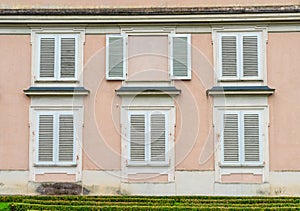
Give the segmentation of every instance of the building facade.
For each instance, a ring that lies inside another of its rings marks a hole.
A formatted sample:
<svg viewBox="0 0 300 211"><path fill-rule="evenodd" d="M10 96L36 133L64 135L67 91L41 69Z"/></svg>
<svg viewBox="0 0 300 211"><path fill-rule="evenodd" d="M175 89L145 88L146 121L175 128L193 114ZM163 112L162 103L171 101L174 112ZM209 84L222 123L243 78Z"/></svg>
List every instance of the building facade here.
<svg viewBox="0 0 300 211"><path fill-rule="evenodd" d="M37 186L46 183L75 183L87 188L92 194L185 195L300 195L300 131L300 105L298 92L300 72L300 12L298 0L258 0L254 2L225 0L221 1L123 1L48 1L22 0L14 2L3 0L0 5L0 132L0 194L37 194Z"/></svg>

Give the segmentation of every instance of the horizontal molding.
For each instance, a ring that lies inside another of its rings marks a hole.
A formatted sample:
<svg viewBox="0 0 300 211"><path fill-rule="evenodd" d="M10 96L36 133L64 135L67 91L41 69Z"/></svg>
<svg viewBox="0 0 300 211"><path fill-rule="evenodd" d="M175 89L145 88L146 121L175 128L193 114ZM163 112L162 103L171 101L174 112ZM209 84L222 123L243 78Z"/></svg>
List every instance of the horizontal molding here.
<svg viewBox="0 0 300 211"><path fill-rule="evenodd" d="M175 33L211 33L213 27L218 27L223 26L230 27L234 28L235 27L234 23L224 23L220 22L215 24L207 24L201 23L187 24L183 23L174 25L166 24L162 26L171 26L175 27ZM260 23L253 23L252 26L259 26L263 25L265 28L267 24L268 32L300 32L300 24L288 22L284 23L264 23L266 24ZM119 25L105 26L98 24L90 24L82 27L86 28L85 29L85 34L97 34L101 35L112 34L117 34L121 33L121 28ZM21 24L18 26L9 26L14 24L8 24L8 26L4 25L0 25L0 34L5 35L30 35L32 30L33 29L25 24ZM56 29L62 28L63 29L67 27L72 29L72 27L77 28L78 25L74 26L74 24L67 24L62 27L55 25ZM247 23L240 23L239 27L245 25L250 26L248 25L252 23L245 22ZM41 28L46 28L50 26L41 24L38 26ZM147 24L148 27L152 25L157 27L157 24ZM124 26L130 26L129 24Z"/></svg>
<svg viewBox="0 0 300 211"><path fill-rule="evenodd" d="M47 96L54 95L56 96L61 95L66 96L82 95L82 96L90 94L88 93L90 92L83 87L31 87L23 92L28 96L40 96L42 95Z"/></svg>
<svg viewBox="0 0 300 211"><path fill-rule="evenodd" d="M215 95L270 95L274 93L275 91L275 89L270 88L267 86L215 86L208 90L207 89L207 94L210 95L214 96Z"/></svg>
<svg viewBox="0 0 300 211"><path fill-rule="evenodd" d="M179 23L224 23L228 22L233 23L237 23L241 22L248 23L254 22L285 21L283 22L292 21L300 21L300 13L257 13L235 14L229 13L227 14L213 14L179 15L155 15L151 16L147 15L131 15L133 16L123 15L124 16L118 15L113 16L111 15L82 15L84 16L72 15L67 16L65 15L42 16L32 15L0 15L0 20L2 24L51 24L90 24L94 23L109 24L124 24L161 23L165 24L166 23L178 24Z"/></svg>

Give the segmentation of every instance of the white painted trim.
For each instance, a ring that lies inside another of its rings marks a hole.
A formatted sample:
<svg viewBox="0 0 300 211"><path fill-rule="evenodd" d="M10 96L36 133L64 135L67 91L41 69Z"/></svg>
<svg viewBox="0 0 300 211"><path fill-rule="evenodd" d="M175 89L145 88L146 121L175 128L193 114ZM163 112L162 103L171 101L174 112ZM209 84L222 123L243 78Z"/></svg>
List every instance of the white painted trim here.
<svg viewBox="0 0 300 211"><path fill-rule="evenodd" d="M121 134L122 159L121 164L122 182L128 182L128 175L131 174L143 173L160 174L168 174L168 181L174 181L175 163L174 140L174 133L176 118L176 114L175 110L174 101L171 97L166 95L162 96L131 96L124 95L126 96L122 96L121 117L121 124L122 136ZM147 165L139 166L141 165L128 165L128 150L129 135L130 129L128 125L128 113L138 111L143 111L150 112L154 110L158 110L164 112L168 114L168 124L167 122L168 130L168 152L167 163L162 165L155 164Z"/></svg>
<svg viewBox="0 0 300 211"><path fill-rule="evenodd" d="M164 27L158 26L150 26L146 25L148 26L121 26L121 34L132 35L164 35L173 34L175 33L175 29L174 27L162 26Z"/></svg>
<svg viewBox="0 0 300 211"><path fill-rule="evenodd" d="M84 56L83 51L83 46L85 42L85 30L81 28L73 28L65 27L67 28L55 27L32 27L31 30L32 57L32 62L31 66L32 72L32 76L31 85L36 86L45 86L43 85L49 86L58 82L63 86L74 86L75 83L81 85L83 84L83 64ZM42 37L52 37L56 39L55 50L56 64L54 69L55 77L51 78L39 78L39 60L40 38ZM59 66L60 64L60 60L59 56L60 52L60 38L68 37L75 38L75 78L60 78L59 76L60 70Z"/></svg>
<svg viewBox="0 0 300 211"><path fill-rule="evenodd" d="M253 97L252 101L251 98L247 104L246 101L242 103L245 105L230 105L233 103L229 103L228 106L218 106L214 105L213 119L215 138L214 137L215 153L215 182L221 182L221 175L224 173L228 174L237 173L247 173L262 174L263 182L269 182L269 146L268 135L269 113L268 106L263 105L260 101L255 102ZM235 163L231 164L227 163L222 164L221 162L223 158L222 155L222 121L224 112L238 112L247 113L251 112L255 113L259 113L260 117L260 139L261 137L260 145L260 150L261 161L258 163L249 163L239 164ZM235 100L240 101L237 99L243 99L243 96L241 96L236 99L232 102L235 102ZM266 99L268 97L262 97ZM228 100L230 101L231 96ZM258 103L255 105L253 104ZM246 105L249 104L249 106Z"/></svg>
<svg viewBox="0 0 300 211"><path fill-rule="evenodd" d="M66 106L52 105L49 102L48 105L36 105L30 106L29 113L30 125L30 129L29 160L29 181L35 181L35 175L38 174L53 173L57 173L76 174L76 181L80 181L82 174L82 139L83 115L83 106L76 105L72 106ZM37 147L37 140L38 126L37 128L38 120L38 115L45 112L54 114L58 113L62 113L73 114L74 120L74 151L73 162L69 162L51 163L37 163L38 148Z"/></svg>
<svg viewBox="0 0 300 211"><path fill-rule="evenodd" d="M191 33L211 33L213 29L224 27L228 28L232 26L232 24L224 23L221 27L220 23L215 25L211 24L204 23L200 25L198 24L191 24L181 23L175 27L173 33L186 33L184 34ZM261 26L267 29L268 32L273 33L296 32L300 32L300 25L296 23L287 22L273 23L256 23L257 29ZM74 32L81 30L87 35L98 34L98 35L115 34L121 34L121 29L119 25L111 26L107 26L89 25L91 26L86 26L84 30L82 29L73 29ZM5 35L31 35L32 30L36 29L38 31L42 31L37 28L32 28L29 26L24 24L17 26L0 26L0 34ZM245 22L240 22L241 25L234 25L239 28L245 25L250 24L248 22L244 23ZM66 23L63 27L58 27L56 28L62 31L66 28L64 27L69 27ZM156 26L154 23L151 28ZM167 29L171 29L171 27L166 27ZM129 27L122 27L125 28L131 28ZM269 27L265 27L266 24ZM152 24L147 24L148 26ZM45 27L45 25L42 26Z"/></svg>
<svg viewBox="0 0 300 211"><path fill-rule="evenodd" d="M227 25L223 26L217 25L212 28L213 51L215 75L214 78L215 84L220 85L239 86L243 86L247 83L253 85L267 85L267 66L266 55L267 57L266 49L266 45L268 38L268 28L263 25ZM256 35L258 38L258 77L243 77L242 58L242 37L248 35ZM221 41L221 37L224 35L229 35L237 37L237 67L238 77L222 77L222 63Z"/></svg>

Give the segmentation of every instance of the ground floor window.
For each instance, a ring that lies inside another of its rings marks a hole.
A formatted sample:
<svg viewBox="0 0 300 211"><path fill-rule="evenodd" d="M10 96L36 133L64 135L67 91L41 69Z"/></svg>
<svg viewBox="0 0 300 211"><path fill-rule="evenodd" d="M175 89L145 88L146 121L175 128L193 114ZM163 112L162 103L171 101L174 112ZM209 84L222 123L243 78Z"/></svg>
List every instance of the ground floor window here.
<svg viewBox="0 0 300 211"><path fill-rule="evenodd" d="M150 164L161 163L166 163L168 155L167 156L168 133L168 116L166 111L153 110L149 111L131 111L128 113L129 133L129 162L132 163Z"/></svg>
<svg viewBox="0 0 300 211"><path fill-rule="evenodd" d="M72 111L38 111L36 114L36 153L36 164L71 164L75 163L75 139L76 135L75 126L75 117Z"/></svg>
<svg viewBox="0 0 300 211"><path fill-rule="evenodd" d="M221 122L222 120L221 135L222 159L222 163L227 164L233 163L234 164L258 164L262 162L262 128L261 111L256 111L242 110L240 111L237 110L233 111L226 111L222 112Z"/></svg>

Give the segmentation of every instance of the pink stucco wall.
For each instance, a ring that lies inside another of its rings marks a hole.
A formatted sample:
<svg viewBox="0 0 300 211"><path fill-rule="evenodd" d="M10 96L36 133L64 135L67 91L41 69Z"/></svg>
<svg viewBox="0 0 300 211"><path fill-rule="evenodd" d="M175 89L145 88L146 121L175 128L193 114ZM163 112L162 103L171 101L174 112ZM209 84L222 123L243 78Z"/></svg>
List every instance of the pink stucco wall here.
<svg viewBox="0 0 300 211"><path fill-rule="evenodd" d="M0 169L6 170L17 169L23 170L28 169L28 165L29 159L28 155L29 141L29 110L30 100L22 91L30 86L31 59L30 36L28 35L0 35L0 44L1 48L0 53L0 127L0 152L1 156L0 163Z"/></svg>
<svg viewBox="0 0 300 211"><path fill-rule="evenodd" d="M168 70L168 36L128 36L128 74L127 78L131 81L154 81L167 80L169 79Z"/></svg>
<svg viewBox="0 0 300 211"><path fill-rule="evenodd" d="M85 115L84 120L85 124L83 132L83 169L105 169L107 170L120 169L121 161L120 153L121 155L120 116L120 98L116 96L115 92L121 85L121 81L107 81L105 78L105 42L106 36L100 35L87 35L86 38L84 54L85 54L84 71L84 82L85 86L90 92L89 96L85 97Z"/></svg>
<svg viewBox="0 0 300 211"><path fill-rule="evenodd" d="M176 134L175 132L176 168L179 170L209 170L213 169L213 159L214 155L213 144L212 115L212 111L213 105L211 99L206 96L206 90L213 85L213 69L212 65L213 55L211 41L211 34L195 34L191 36L192 50L192 80L188 81L176 81L175 85L177 88L182 90L182 92L179 96L175 98L177 109Z"/></svg>
<svg viewBox="0 0 300 211"><path fill-rule="evenodd" d="M234 6L249 5L247 6L258 5L288 5L299 4L299 0L251 0L253 1L245 0L209 0L211 1L203 0L188 0L184 1L176 0L154 0L150 1L146 0L113 0L115 1L107 0L88 0L90 1L82 0L71 1L69 0L16 0L1 0L0 8L58 8L67 7L80 8L84 7L89 8L98 7L96 8L119 7L180 7L184 6L189 7L197 7L220 6L226 6L230 5Z"/></svg>
<svg viewBox="0 0 300 211"><path fill-rule="evenodd" d="M272 171L287 170L300 170L300 155L299 151L300 147L300 132L299 128L300 122L300 116L299 95L300 85L299 81L300 75L300 61L299 57L300 47L300 38L299 33L270 33L269 36L267 48L268 78L269 86L276 89L275 94L269 97L270 115L270 134L269 138L270 146L270 168Z"/></svg>

